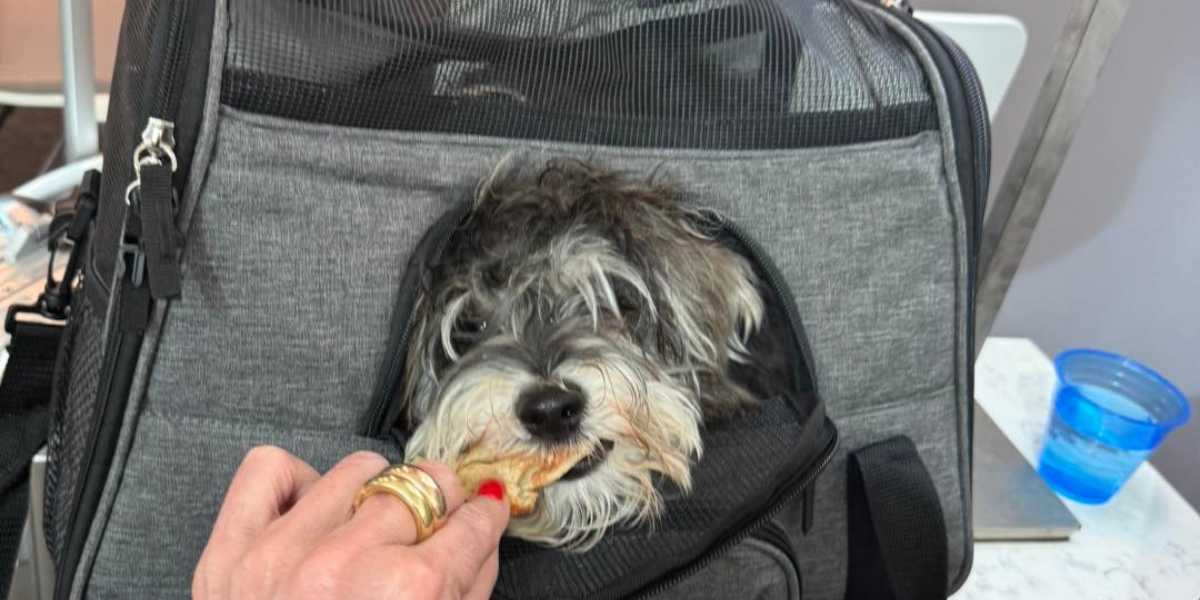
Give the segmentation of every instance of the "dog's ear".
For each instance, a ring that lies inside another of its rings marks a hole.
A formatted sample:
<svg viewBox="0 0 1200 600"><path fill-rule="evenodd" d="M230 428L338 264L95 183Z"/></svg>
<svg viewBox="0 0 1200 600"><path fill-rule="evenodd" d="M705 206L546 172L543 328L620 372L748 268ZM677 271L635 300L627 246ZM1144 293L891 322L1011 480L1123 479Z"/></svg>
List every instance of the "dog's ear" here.
<svg viewBox="0 0 1200 600"><path fill-rule="evenodd" d="M744 360L747 353L746 340L761 324L765 309L753 269L745 259L716 240L701 236L689 228L680 226L680 234L668 244L646 248L643 260L649 264L651 287L658 313L658 339L662 355L681 364L721 374L727 373L730 361Z"/></svg>
<svg viewBox="0 0 1200 600"><path fill-rule="evenodd" d="M415 426L417 402L428 382L429 375L426 368L429 337L427 333L430 316L429 302L426 294L421 291L416 299L407 325L408 335L404 359L402 398L392 400L402 402L402 413L406 428Z"/></svg>
<svg viewBox="0 0 1200 600"><path fill-rule="evenodd" d="M696 386L705 420L725 418L741 413L758 403L746 388L730 379L731 365L748 361L747 339L763 322L765 307L754 270L746 259L713 237L697 230L692 216L685 211L666 211L659 218L645 220L657 224L655 233L637 237L642 241L635 245L636 260L644 266L657 310L656 339L660 355L678 369L680 379Z"/></svg>
<svg viewBox="0 0 1200 600"><path fill-rule="evenodd" d="M450 362L442 348L438 323L441 319L441 312L424 289L417 295L407 328L407 339L404 358L402 396L392 400L402 404L401 410L403 426L410 429L416 427L424 414L431 410L437 391L438 373Z"/></svg>

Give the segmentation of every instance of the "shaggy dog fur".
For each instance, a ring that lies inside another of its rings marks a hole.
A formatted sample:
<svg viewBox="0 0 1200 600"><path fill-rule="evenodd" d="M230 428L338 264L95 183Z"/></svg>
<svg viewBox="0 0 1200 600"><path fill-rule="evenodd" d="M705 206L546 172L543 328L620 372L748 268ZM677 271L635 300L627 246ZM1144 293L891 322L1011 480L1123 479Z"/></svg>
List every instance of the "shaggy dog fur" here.
<svg viewBox="0 0 1200 600"><path fill-rule="evenodd" d="M663 505L654 480L664 476L686 492L690 486L690 468L702 453L701 429L706 419L723 418L755 406L756 400L730 377L731 363L746 360L746 340L764 318L764 304L750 263L703 231L704 217L684 207L672 186L632 179L580 162L552 162L536 177L494 176L483 183L466 218L452 235L432 269L431 285L417 300L407 354L405 398L406 418L415 425L407 453L453 463L463 452L480 444L499 453L539 454L570 444L588 455L561 480L543 490L534 513L511 521L509 535L576 550L589 547L611 526L653 518Z"/></svg>

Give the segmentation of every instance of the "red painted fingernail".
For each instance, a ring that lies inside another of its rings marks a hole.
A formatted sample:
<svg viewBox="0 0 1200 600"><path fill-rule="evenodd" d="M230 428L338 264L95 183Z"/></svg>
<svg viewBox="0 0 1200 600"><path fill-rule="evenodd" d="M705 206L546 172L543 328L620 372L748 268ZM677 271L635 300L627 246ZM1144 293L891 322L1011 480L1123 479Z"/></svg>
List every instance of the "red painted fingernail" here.
<svg viewBox="0 0 1200 600"><path fill-rule="evenodd" d="M505 492L503 484L495 480L486 480L478 487L477 495L489 497L499 501L503 500Z"/></svg>

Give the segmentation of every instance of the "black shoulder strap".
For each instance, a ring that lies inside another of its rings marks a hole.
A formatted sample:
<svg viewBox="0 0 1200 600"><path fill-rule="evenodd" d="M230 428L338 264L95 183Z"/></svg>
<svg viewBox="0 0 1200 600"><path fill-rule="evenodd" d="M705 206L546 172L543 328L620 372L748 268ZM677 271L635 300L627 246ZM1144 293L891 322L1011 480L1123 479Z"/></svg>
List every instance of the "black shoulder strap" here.
<svg viewBox="0 0 1200 600"><path fill-rule="evenodd" d="M48 428L48 408L58 347L63 327L58 325L14 321L9 322L11 337L8 359L0 385L0 599L7 596L28 507L28 470L32 457L45 442Z"/></svg>
<svg viewBox="0 0 1200 600"><path fill-rule="evenodd" d="M919 600L947 598L948 565L946 529L936 489L911 440L905 436L897 436L850 453L847 486L849 542L847 600Z"/></svg>

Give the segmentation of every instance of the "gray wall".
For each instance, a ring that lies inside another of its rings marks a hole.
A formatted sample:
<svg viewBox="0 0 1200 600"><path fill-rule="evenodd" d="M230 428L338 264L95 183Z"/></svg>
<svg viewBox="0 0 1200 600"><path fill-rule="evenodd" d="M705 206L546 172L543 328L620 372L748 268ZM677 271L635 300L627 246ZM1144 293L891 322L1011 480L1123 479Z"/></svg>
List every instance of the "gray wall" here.
<svg viewBox="0 0 1200 600"><path fill-rule="evenodd" d="M1200 396L1200 248L1200 39L1193 33L1200 18L1200 4L1192 0L1134 1L1020 269L998 318L994 333L1029 336L1050 352L1072 345L1091 345L1126 353L1159 369L1191 396Z"/></svg>
<svg viewBox="0 0 1200 600"><path fill-rule="evenodd" d="M1119 352L1147 363L1175 382L1193 401L1193 412L1200 412L1200 190L1200 37L1195 34L1200 17L1200 3L1193 0L1134 0L1024 260L993 329L993 334L1030 337L1049 354L1070 346L1092 346ZM1045 74L1054 35L1065 17L1067 1L1022 0L1002 3L961 0L919 0L922 8L1007 12L1021 19L1030 31L1030 53L996 122L997 171L1002 174L1032 97ZM1174 435L1153 459L1156 465L1194 505L1200 504L1200 478L1193 467L1200 459L1200 420L1200 415Z"/></svg>

